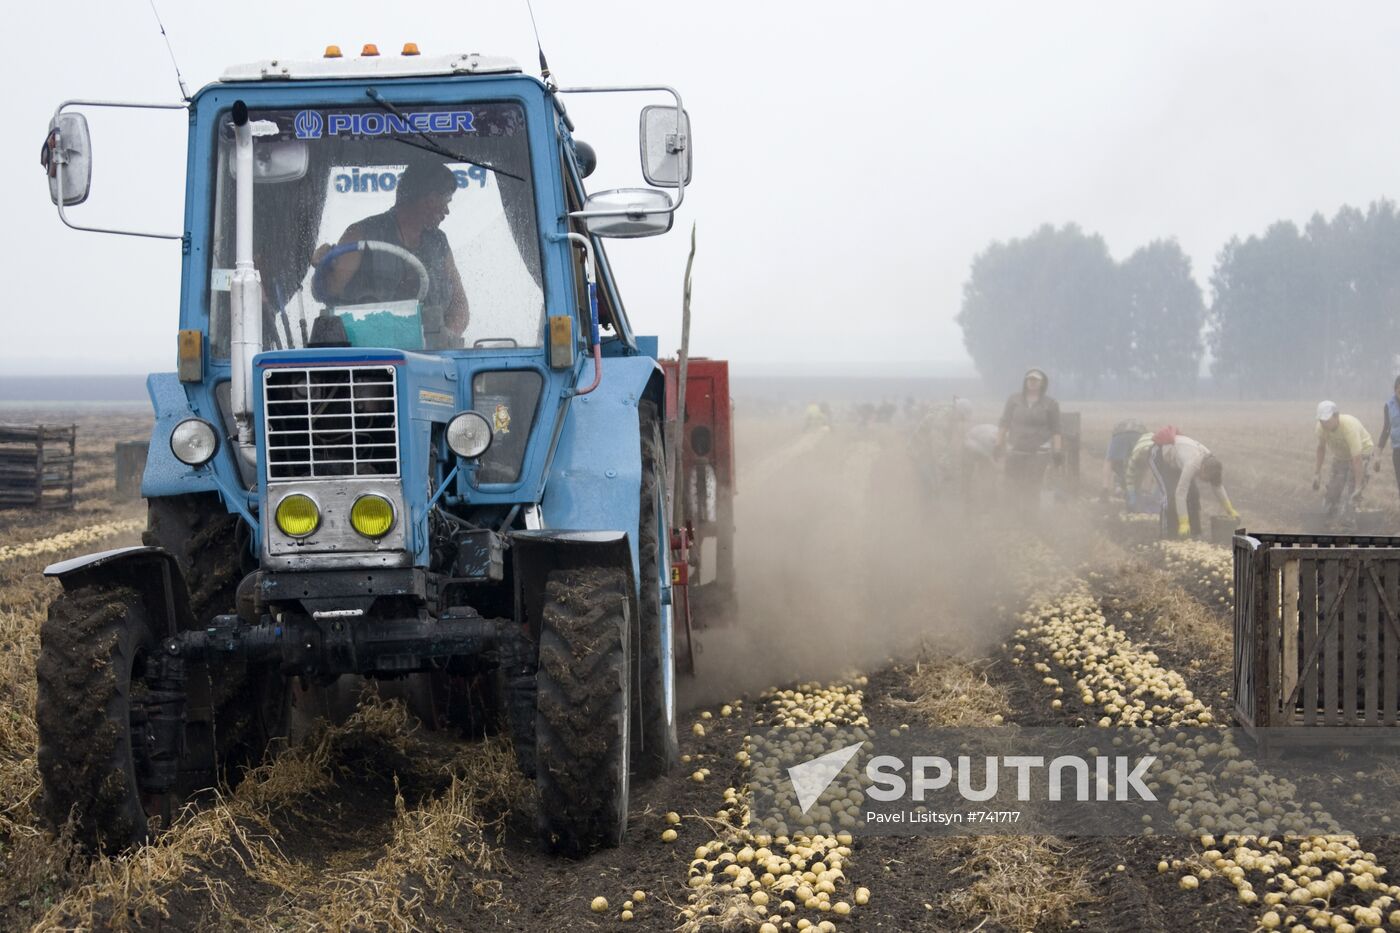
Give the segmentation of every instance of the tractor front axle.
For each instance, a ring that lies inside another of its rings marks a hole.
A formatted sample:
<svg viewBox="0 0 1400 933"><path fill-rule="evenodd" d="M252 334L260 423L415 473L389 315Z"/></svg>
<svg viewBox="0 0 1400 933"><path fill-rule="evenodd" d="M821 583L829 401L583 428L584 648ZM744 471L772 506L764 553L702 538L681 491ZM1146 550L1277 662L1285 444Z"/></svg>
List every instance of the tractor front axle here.
<svg viewBox="0 0 1400 933"><path fill-rule="evenodd" d="M469 607L455 607L436 619L427 615L402 618L367 617L355 611L317 613L313 616L285 613L250 626L235 614L218 616L204 629L183 632L166 640L165 647L168 655L218 664L238 660L256 663L278 663L284 673L333 677L340 674L399 674L424 669L433 661L459 656L479 656L525 637L522 630L509 620L483 618Z"/></svg>

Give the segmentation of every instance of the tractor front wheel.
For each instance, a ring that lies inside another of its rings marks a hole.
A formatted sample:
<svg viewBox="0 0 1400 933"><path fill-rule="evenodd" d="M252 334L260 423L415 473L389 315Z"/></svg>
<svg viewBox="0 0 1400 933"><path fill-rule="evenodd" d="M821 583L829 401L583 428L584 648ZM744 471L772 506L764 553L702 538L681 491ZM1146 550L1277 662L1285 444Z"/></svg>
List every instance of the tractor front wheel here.
<svg viewBox="0 0 1400 933"><path fill-rule="evenodd" d="M582 856L595 849L620 845L626 828L629 793L629 751L631 727L629 605L624 573L600 567L551 571L547 577L539 643L536 714L536 777L539 794L539 826L544 847L567 856Z"/></svg>
<svg viewBox="0 0 1400 933"><path fill-rule="evenodd" d="M37 665L38 689L36 710L39 738L37 757L42 783L41 814L56 831L72 819L76 838L91 849L114 851L142 841L147 837L147 810L138 778L137 759L145 751L140 726L145 666L160 648L139 594L128 588L95 586L63 593L51 606L41 630L41 647Z"/></svg>

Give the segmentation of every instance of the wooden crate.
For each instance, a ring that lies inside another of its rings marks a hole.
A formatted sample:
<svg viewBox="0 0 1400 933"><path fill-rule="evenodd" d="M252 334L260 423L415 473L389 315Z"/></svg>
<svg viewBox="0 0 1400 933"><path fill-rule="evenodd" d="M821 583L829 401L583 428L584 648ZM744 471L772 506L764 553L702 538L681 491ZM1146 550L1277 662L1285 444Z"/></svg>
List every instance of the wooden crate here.
<svg viewBox="0 0 1400 933"><path fill-rule="evenodd" d="M117 499L135 499L140 497L140 489L148 453L148 443L144 441L122 441L115 444L115 485Z"/></svg>
<svg viewBox="0 0 1400 933"><path fill-rule="evenodd" d="M74 502L73 492L76 433L76 425L32 425L0 424L0 508L17 507L35 507L49 509L72 509Z"/></svg>
<svg viewBox="0 0 1400 933"><path fill-rule="evenodd" d="M1400 537L1349 535L1307 535L1241 534L1234 536L1234 715L1248 731L1289 727L1315 727L1322 742L1368 742L1380 737L1377 728L1395 726L1400 716ZM1291 730L1289 741L1307 741L1308 732Z"/></svg>

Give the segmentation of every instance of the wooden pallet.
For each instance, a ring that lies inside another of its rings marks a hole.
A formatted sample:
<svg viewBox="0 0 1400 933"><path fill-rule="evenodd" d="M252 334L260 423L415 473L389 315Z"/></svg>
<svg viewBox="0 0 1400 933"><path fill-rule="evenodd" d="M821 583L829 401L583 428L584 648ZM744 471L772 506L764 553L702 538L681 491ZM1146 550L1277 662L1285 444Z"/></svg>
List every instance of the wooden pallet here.
<svg viewBox="0 0 1400 933"><path fill-rule="evenodd" d="M0 508L23 507L50 509L71 509L74 504L74 467L76 455L76 425L34 425L0 424Z"/></svg>

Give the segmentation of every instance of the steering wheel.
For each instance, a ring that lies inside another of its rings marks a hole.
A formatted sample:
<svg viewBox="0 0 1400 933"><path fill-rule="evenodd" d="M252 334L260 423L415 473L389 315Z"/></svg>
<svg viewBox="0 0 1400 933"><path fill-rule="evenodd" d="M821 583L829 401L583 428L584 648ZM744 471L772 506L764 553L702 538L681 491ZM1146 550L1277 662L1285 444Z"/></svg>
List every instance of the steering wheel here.
<svg viewBox="0 0 1400 933"><path fill-rule="evenodd" d="M429 276L425 267L418 257L403 247L383 241L369 240L361 240L338 245L329 250L315 266L311 285L313 297L324 305L334 304L334 298L326 293L324 276L331 263L348 254L355 252L379 252L394 256L406 263L416 272L419 282L417 300L421 302L425 299L429 290Z"/></svg>

